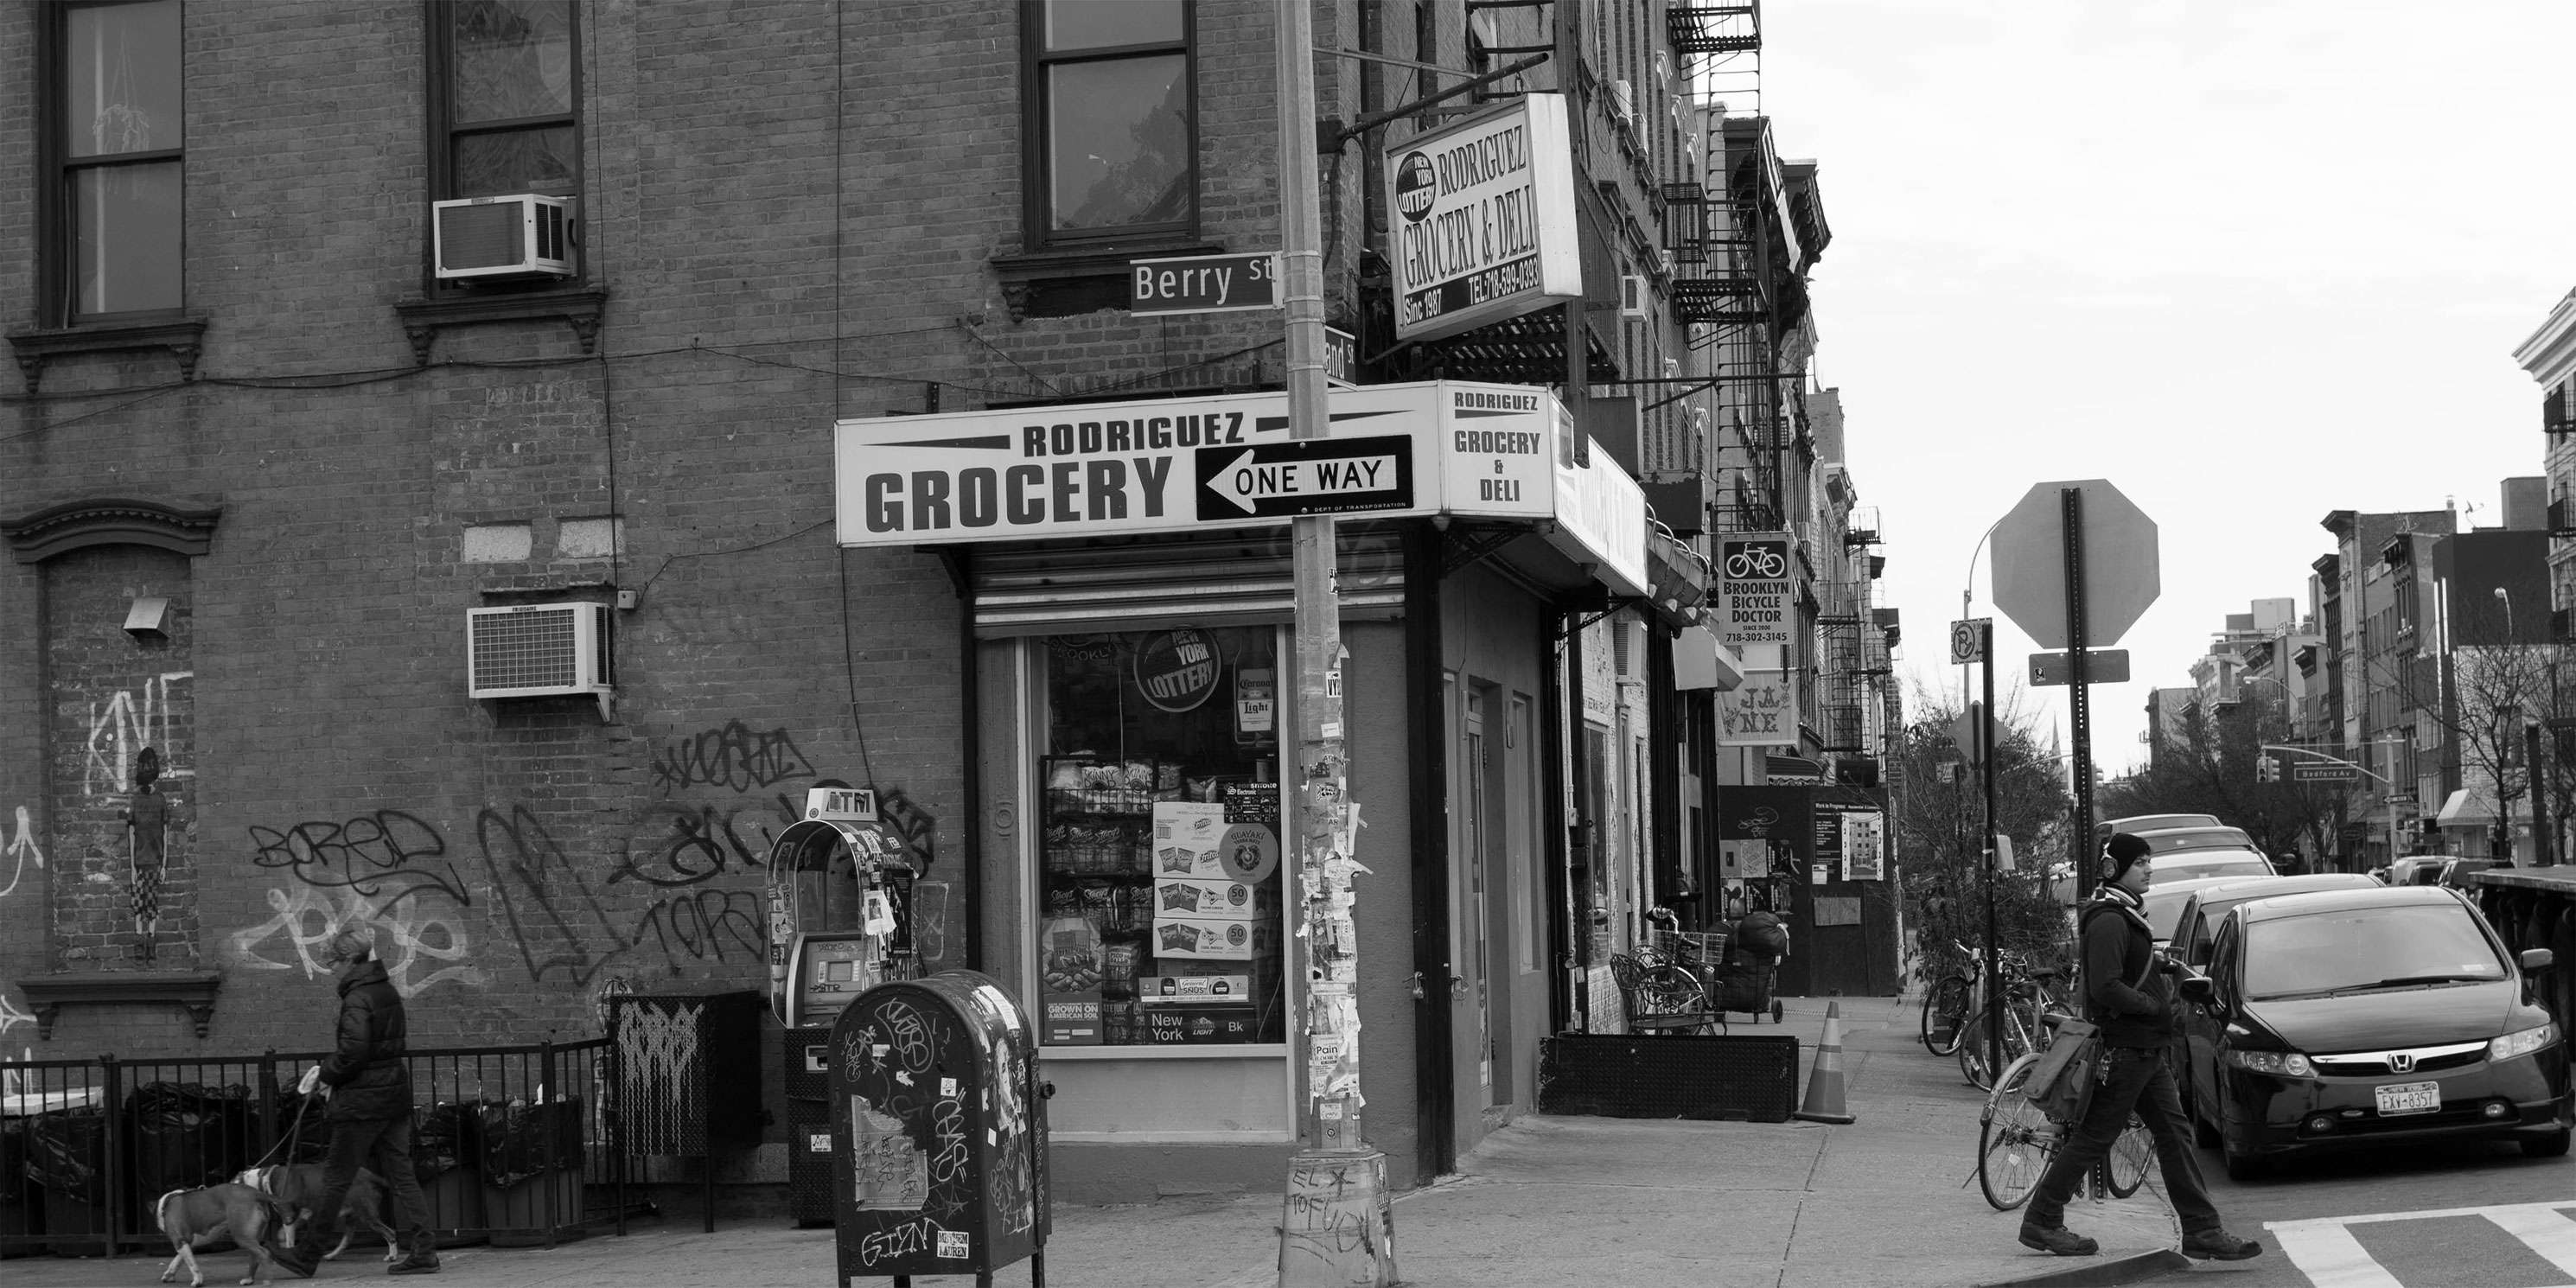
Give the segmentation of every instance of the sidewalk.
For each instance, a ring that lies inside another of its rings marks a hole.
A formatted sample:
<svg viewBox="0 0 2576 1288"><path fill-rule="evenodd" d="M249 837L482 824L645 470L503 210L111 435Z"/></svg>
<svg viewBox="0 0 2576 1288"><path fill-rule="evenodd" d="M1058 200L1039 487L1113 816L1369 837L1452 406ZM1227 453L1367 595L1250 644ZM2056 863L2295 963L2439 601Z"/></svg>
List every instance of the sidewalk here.
<svg viewBox="0 0 2576 1288"><path fill-rule="evenodd" d="M1489 1138L1440 1183L1397 1198L1397 1266L1413 1288L1661 1288L1864 1288L1869 1285L1967 1286L2095 1266L2120 1255L2176 1246L2178 1235L2155 1178L2131 1200L2070 1207L2068 1225L2101 1241L2101 1258L2059 1259L2022 1249L2014 1240L2020 1214L1993 1211L1974 1181L1980 1095L1917 1042L1914 1007L1891 998L1847 999L1842 1008L1849 1126L1526 1117ZM419 1282L476 1288L806 1288L837 1283L830 1232L744 1222L708 1234L662 1222L630 1226L630 1236L599 1235L552 1250L469 1248L449 1250L443 1273ZM1052 1288L1264 1288L1276 1282L1278 1197L1057 1210L1047 1269ZM99 1261L36 1258L0 1263L0 1278L14 1287L149 1284L166 1255ZM1789 999L1786 1026L1736 1024L1735 1033L1797 1035L1810 1064L1827 1005L1820 999ZM386 1281L373 1254L354 1250L316 1279ZM239 1280L247 1258L230 1252L204 1258L209 1285ZM924 1288L970 1285L972 1277L915 1277ZM996 1284L1027 1283L1027 1266L997 1272Z"/></svg>

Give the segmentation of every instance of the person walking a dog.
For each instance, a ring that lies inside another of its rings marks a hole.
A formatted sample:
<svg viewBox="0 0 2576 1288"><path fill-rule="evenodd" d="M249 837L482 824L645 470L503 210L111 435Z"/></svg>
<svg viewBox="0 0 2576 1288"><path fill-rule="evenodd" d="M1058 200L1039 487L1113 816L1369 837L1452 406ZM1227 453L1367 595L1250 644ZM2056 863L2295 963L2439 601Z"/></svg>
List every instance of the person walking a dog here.
<svg viewBox="0 0 2576 1288"><path fill-rule="evenodd" d="M403 1003L383 964L372 956L372 933L361 925L343 928L327 941L323 962L337 973L340 1002L334 1053L307 1071L300 1089L307 1094L322 1086L331 1131L323 1193L313 1207L312 1234L276 1254L277 1263L301 1276L312 1277L319 1263L319 1252L337 1239L341 1207L362 1165L386 1179L409 1255L387 1267L390 1275L434 1273L439 1269L425 1201L411 1159L413 1107L406 1053L407 1024Z"/></svg>
<svg viewBox="0 0 2576 1288"><path fill-rule="evenodd" d="M2064 1210L2082 1176L2106 1155L2134 1111L2153 1136L2168 1197L2184 1231L2181 1253L2191 1259L2235 1261L2260 1255L2262 1244L2226 1232L2203 1179L2165 1052L2171 1027L2180 1020L2170 964L2155 954L2152 929L2141 911L2153 868L2150 842L2131 833L2116 833L2103 847L2104 879L2080 918L2080 937L2087 1020L2099 1026L2104 1056L2090 1102L2068 1145L2057 1152L2030 1199L2018 1236L2022 1245L2064 1257L2096 1254L2097 1242L2063 1227Z"/></svg>

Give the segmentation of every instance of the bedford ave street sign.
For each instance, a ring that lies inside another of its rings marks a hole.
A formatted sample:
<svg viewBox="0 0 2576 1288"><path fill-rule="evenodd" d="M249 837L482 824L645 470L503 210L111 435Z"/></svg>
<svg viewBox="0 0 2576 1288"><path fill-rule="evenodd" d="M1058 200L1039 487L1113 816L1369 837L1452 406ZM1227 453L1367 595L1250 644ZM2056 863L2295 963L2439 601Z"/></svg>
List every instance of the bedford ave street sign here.
<svg viewBox="0 0 2576 1288"><path fill-rule="evenodd" d="M1284 392L1020 408L838 421L835 427L836 540L844 546L899 546L1176 532L1282 523L1298 513L1369 511L1373 518L1434 514L1553 523L1545 538L1580 562L1598 563L1603 581L1640 595L1646 588L1643 491L1601 450L1576 463L1571 417L1544 388L1449 381L1332 390L1326 440L1292 440Z"/></svg>

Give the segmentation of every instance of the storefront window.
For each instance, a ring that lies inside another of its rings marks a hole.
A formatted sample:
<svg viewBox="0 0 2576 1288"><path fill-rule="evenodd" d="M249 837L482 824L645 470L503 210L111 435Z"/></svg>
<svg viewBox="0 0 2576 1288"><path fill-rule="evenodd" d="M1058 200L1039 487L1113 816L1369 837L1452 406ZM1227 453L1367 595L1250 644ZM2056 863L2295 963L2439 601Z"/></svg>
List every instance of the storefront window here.
<svg viewBox="0 0 2576 1288"><path fill-rule="evenodd" d="M1042 642L1045 735L1037 773L1045 802L1038 863L1037 963L1046 1043L1059 1046L1277 1043L1285 1040L1280 857L1278 631L1270 626L1053 637Z"/></svg>

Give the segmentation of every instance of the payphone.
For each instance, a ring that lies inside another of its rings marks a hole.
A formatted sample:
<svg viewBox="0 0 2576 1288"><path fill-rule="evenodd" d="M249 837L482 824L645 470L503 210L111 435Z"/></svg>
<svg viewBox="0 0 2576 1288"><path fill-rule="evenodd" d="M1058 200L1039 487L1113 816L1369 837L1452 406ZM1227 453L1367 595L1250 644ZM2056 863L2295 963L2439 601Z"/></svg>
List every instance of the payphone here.
<svg viewBox="0 0 2576 1288"><path fill-rule="evenodd" d="M912 882L918 876L900 839L879 820L876 793L870 788L825 787L809 790L802 815L771 846L769 882L772 1008L785 1027L782 1052L789 1127L790 1217L800 1225L831 1222L831 1168L837 1157L825 1101L825 1053L832 1024L859 994L881 983L920 975L910 916Z"/></svg>
<svg viewBox="0 0 2576 1288"><path fill-rule="evenodd" d="M769 857L769 897L772 1006L787 1027L828 1026L849 1001L880 982L912 978L919 973L909 913L915 873L902 842L879 820L874 789L829 787L809 790L803 817L776 840Z"/></svg>

